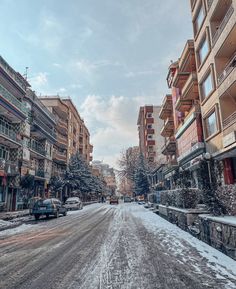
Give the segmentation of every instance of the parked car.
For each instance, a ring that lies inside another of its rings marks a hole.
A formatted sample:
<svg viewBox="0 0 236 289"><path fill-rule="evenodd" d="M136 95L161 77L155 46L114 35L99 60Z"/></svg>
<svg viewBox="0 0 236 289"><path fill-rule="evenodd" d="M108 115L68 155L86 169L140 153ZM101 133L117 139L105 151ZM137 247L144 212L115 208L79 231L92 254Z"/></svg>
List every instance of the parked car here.
<svg viewBox="0 0 236 289"><path fill-rule="evenodd" d="M65 206L67 210L78 210L83 208L83 204L81 200L79 199L81 198L75 197L71 197L67 199L64 206Z"/></svg>
<svg viewBox="0 0 236 289"><path fill-rule="evenodd" d="M57 219L61 213L62 215L66 216L67 214L67 210L65 206L64 205L63 206L61 201L55 198L52 198L48 199L41 199L35 202L35 203L32 210L32 216L33 214L35 218L37 221L40 217L40 216L44 215L48 218L51 215L55 216Z"/></svg>
<svg viewBox="0 0 236 289"><path fill-rule="evenodd" d="M110 199L110 204L119 204L119 201L117 196L111 196Z"/></svg>

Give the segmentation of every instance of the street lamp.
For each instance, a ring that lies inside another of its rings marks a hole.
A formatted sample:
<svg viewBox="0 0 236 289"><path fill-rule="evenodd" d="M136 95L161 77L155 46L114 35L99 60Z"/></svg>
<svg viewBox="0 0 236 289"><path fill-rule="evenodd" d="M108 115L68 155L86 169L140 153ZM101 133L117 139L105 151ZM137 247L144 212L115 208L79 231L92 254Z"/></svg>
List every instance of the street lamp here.
<svg viewBox="0 0 236 289"><path fill-rule="evenodd" d="M203 157L205 157L203 158L207 161L208 169L209 178L210 186L211 188L212 182L211 170L210 166L211 154L208 152L206 152Z"/></svg>

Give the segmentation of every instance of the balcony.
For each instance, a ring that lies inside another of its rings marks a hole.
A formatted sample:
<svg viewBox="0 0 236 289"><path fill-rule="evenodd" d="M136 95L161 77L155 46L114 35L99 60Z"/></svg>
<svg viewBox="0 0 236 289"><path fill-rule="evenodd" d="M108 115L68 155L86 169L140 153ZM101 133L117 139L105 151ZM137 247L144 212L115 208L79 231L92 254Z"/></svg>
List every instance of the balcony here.
<svg viewBox="0 0 236 289"><path fill-rule="evenodd" d="M193 104L194 103L190 100L186 100L181 97L183 96L180 96L177 100L175 104L175 107L177 111L181 112L185 112L190 110Z"/></svg>
<svg viewBox="0 0 236 289"><path fill-rule="evenodd" d="M169 117L164 121L164 125L162 129L161 130L160 134L164 137L169 137L173 135L174 131L174 124L173 117Z"/></svg>
<svg viewBox="0 0 236 289"><path fill-rule="evenodd" d="M57 131L57 135L56 137L57 141L57 145L64 148L68 146L68 143L67 136L65 136L61 134L58 132Z"/></svg>
<svg viewBox="0 0 236 289"><path fill-rule="evenodd" d="M194 105L187 115L185 116L184 121L180 124L176 130L176 131L175 135L176 139L180 137L186 130L195 120L198 113L199 115L200 111L200 105Z"/></svg>
<svg viewBox="0 0 236 289"><path fill-rule="evenodd" d="M220 85L235 68L236 66L236 51L225 66L225 68L224 68L222 73L218 76L218 84Z"/></svg>
<svg viewBox="0 0 236 289"><path fill-rule="evenodd" d="M213 47L222 33L225 27L228 22L234 11L234 9L231 4L231 6L228 9L225 15L224 13L224 9L222 10L219 9L219 17L216 17L215 21L212 24L213 30L215 30L215 32L212 38L212 45Z"/></svg>
<svg viewBox="0 0 236 289"><path fill-rule="evenodd" d="M0 55L0 65L3 70L7 73L8 77L9 75L13 81L24 91L26 90L27 82L23 77L12 68L10 66Z"/></svg>
<svg viewBox="0 0 236 289"><path fill-rule="evenodd" d="M151 146L155 145L155 140L146 140L146 146Z"/></svg>
<svg viewBox="0 0 236 289"><path fill-rule="evenodd" d="M0 126L0 139L2 144L7 146L11 148L15 148L21 146L21 138L19 134L15 134L17 133L11 128L8 128L10 127L3 124L5 123L1 123Z"/></svg>
<svg viewBox="0 0 236 289"><path fill-rule="evenodd" d="M154 122L154 118L150 117L151 118L145 118L145 124L153 124Z"/></svg>
<svg viewBox="0 0 236 289"><path fill-rule="evenodd" d="M155 134L155 130L153 129L148 129L150 128L146 129L146 135L151 135Z"/></svg>
<svg viewBox="0 0 236 289"><path fill-rule="evenodd" d="M175 155L176 153L176 142L175 138L171 137L173 138L169 138L166 142L164 146L162 148L162 154L167 155Z"/></svg>
<svg viewBox="0 0 236 289"><path fill-rule="evenodd" d="M196 72L191 72L193 73L190 73L188 78L183 87L181 92L182 98L182 99L189 100L199 99L198 84L197 76Z"/></svg>
<svg viewBox="0 0 236 289"><path fill-rule="evenodd" d="M56 140L56 134L55 130L46 125L38 116L34 118L33 117L31 129L32 135L37 136L41 138L42 138L42 134L45 135L45 138L49 138L51 141L55 142Z"/></svg>
<svg viewBox="0 0 236 289"><path fill-rule="evenodd" d="M202 142L196 142L198 143L193 143L192 142L191 147L190 149L186 151L178 157L177 161L180 162L187 158L187 157L191 156L191 155L195 157L195 156L200 154L204 152L205 148L205 144Z"/></svg>
<svg viewBox="0 0 236 289"><path fill-rule="evenodd" d="M67 122L59 118L57 120L57 126L58 130L62 131L64 133L68 133L68 126Z"/></svg>
<svg viewBox="0 0 236 289"><path fill-rule="evenodd" d="M179 66L178 70L182 72L191 72L196 70L196 66L194 50L194 41L192 40L187 40L187 41L183 50L181 56L179 60Z"/></svg>
<svg viewBox="0 0 236 289"><path fill-rule="evenodd" d="M56 162L62 163L66 163L67 161L67 154L66 152L62 153L64 152L60 152L56 150L53 152L53 160Z"/></svg>
<svg viewBox="0 0 236 289"><path fill-rule="evenodd" d="M45 145L36 141L33 141L31 140L28 145L28 147L31 151L31 152L35 154L35 157L41 159L46 157L46 151L44 146Z"/></svg>
<svg viewBox="0 0 236 289"><path fill-rule="evenodd" d="M189 72L183 72L178 69L177 69L174 76L173 81L173 86L178 88L182 90L183 87L185 83L189 76Z"/></svg>
<svg viewBox="0 0 236 289"><path fill-rule="evenodd" d="M167 119L166 118L171 116L173 111L172 100L172 95L166 95L163 101L161 109L159 114L159 118L165 120L163 119Z"/></svg>
<svg viewBox="0 0 236 289"><path fill-rule="evenodd" d="M222 121L223 133L223 146L226 147L233 144L234 143L236 143L236 111L235 111L226 118Z"/></svg>
<svg viewBox="0 0 236 289"><path fill-rule="evenodd" d="M0 84L0 103L4 108L17 115L21 119L26 119L28 115L28 110L22 102L21 102L9 92Z"/></svg>

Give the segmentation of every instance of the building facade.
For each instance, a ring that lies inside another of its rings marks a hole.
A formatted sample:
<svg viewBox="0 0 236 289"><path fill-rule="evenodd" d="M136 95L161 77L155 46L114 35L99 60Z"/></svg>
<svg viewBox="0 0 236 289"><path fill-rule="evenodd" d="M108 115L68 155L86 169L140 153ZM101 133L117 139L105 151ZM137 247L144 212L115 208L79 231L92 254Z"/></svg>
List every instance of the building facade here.
<svg viewBox="0 0 236 289"><path fill-rule="evenodd" d="M194 187L200 187L198 173L200 160L203 158L203 154L205 151L205 147L203 135L201 112L199 97L198 82L196 70L196 66L194 44L193 40L188 40L179 59L175 63L170 66L167 79L168 87L171 88L172 94L173 113L174 131L174 137L176 144L177 151L176 149L177 162L180 170L189 170L191 175L189 182L189 186Z"/></svg>
<svg viewBox="0 0 236 289"><path fill-rule="evenodd" d="M164 143L164 139L160 132L161 131L162 123L158 116L161 108L160 106L147 105L140 107L137 124L138 126L139 140L139 144L140 152L142 152L145 158L149 164L154 166L165 162L165 158L162 152L162 147Z"/></svg>
<svg viewBox="0 0 236 289"><path fill-rule="evenodd" d="M203 122L203 131L206 144L206 150L210 153L211 157L222 161L224 172L224 183L229 184L236 183L236 0L190 0L194 35L194 41L196 61L196 66L199 88L200 100Z"/></svg>
<svg viewBox="0 0 236 289"><path fill-rule="evenodd" d="M22 137L22 130L26 124L29 111L26 106L24 99L26 94L26 90L29 85L27 81L18 73L0 56L0 205L0 209L11 210L17 209L22 203L20 191L20 181L21 169L23 172L22 163L23 150Z"/></svg>
<svg viewBox="0 0 236 289"><path fill-rule="evenodd" d="M70 98L63 98L63 99L58 96L41 96L40 99L42 102L50 111L54 116L56 120L56 142L53 149L53 174L57 176L62 176L65 171L70 159L70 157L78 151L85 159L89 163L92 159L92 155L93 147L90 143L90 135L88 130L83 120L80 116L75 106Z"/></svg>
<svg viewBox="0 0 236 289"><path fill-rule="evenodd" d="M24 134L22 139L24 148L23 159L25 166L23 166L28 168L27 173L30 175L34 176L34 181L33 196L46 197L48 190L48 185L52 176L53 147L56 142L56 120L52 113L47 109L36 95L32 90L28 88L25 98L25 101L30 112L27 123L26 125L30 127L30 134L28 134L28 128L24 130Z"/></svg>

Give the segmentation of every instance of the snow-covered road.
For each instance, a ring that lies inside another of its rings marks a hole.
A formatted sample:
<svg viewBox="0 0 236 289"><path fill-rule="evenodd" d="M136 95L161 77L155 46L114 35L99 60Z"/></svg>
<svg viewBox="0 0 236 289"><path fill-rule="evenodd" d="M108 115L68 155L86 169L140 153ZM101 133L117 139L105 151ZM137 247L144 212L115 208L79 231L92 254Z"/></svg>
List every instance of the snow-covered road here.
<svg viewBox="0 0 236 289"><path fill-rule="evenodd" d="M14 229L3 231L0 235L0 288L19 289L40 288L91 289L99 288L104 289L188 289L236 289L236 262L151 212L136 204L122 204L115 206L96 204L84 208L82 211L72 212L67 216L58 219L44 220L40 221Z"/></svg>

